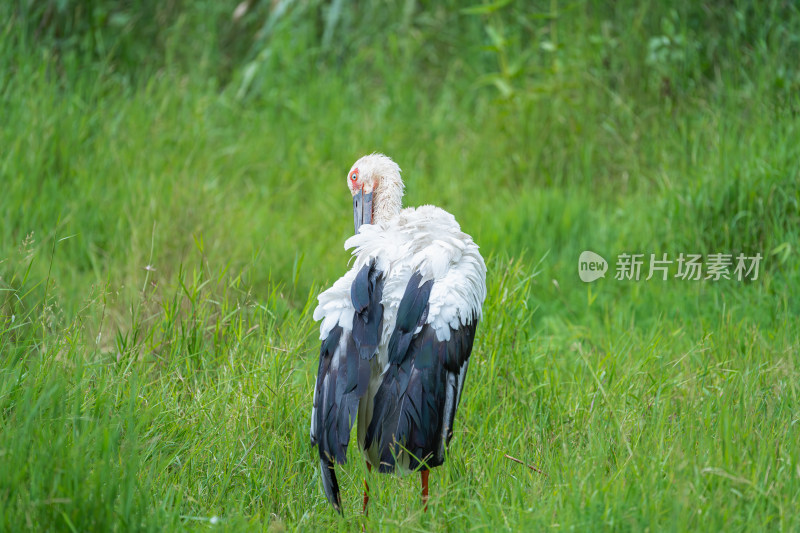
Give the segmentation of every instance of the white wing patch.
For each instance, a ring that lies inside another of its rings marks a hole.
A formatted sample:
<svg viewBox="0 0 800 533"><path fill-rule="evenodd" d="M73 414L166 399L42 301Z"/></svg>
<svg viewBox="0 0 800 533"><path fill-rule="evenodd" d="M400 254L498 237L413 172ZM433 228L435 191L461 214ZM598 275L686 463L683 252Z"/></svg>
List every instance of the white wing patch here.
<svg viewBox="0 0 800 533"><path fill-rule="evenodd" d="M379 225L363 225L359 233L345 241L345 249L354 248L355 261L352 268L329 289L319 295L319 304L314 313L314 320L322 320L319 337L323 340L337 323L347 330L352 330L353 310L350 295L350 287L358 271L373 258L377 259L377 268L384 273L383 303L384 307L383 338L387 340L395 325L396 311L411 275L418 271L422 276L422 282L434 279L427 321L434 328L438 341L450 340L450 328L456 329L480 318L482 305L486 295L485 278L486 268L477 246L470 236L460 231L460 227L452 215L435 206L424 206L417 208L406 208L390 221Z"/></svg>
<svg viewBox="0 0 800 533"><path fill-rule="evenodd" d="M333 286L322 293L318 297L319 305L314 309L313 318L316 322L322 320L320 328L320 340L326 339L332 328L339 324L347 332L352 331L353 323L354 309L350 295L350 291L352 283L358 273L358 269L353 268L335 282Z"/></svg>

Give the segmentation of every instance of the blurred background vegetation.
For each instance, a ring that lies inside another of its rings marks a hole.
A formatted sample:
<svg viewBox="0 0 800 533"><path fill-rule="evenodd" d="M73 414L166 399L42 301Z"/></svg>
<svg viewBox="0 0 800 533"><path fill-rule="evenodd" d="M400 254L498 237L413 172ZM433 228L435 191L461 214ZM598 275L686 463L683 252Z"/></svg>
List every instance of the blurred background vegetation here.
<svg viewBox="0 0 800 533"><path fill-rule="evenodd" d="M140 269L150 260L151 243L160 263L173 264L201 233L207 246L240 265L269 244L277 247L264 268L286 283L298 278L304 288L339 271L317 266L293 272L300 254L317 265L331 263L330 243L271 238L275 235L322 236L317 220L345 237L347 199L337 178L360 153L381 149L397 159L406 172L410 203L432 202L451 208L488 249L542 256L549 248L558 262L563 242L576 242L590 227L617 235L594 236L594 247L694 248L698 251L777 251L777 268L796 252L797 204L797 131L800 37L794 2L683 2L667 8L656 2L499 2L470 5L459 2L244 1L238 5L226 2L46 0L5 2L0 71L4 108L4 181L2 249L14 249L32 230L40 242L61 223L77 242L64 244L67 269L91 272L88 278L132 280L133 272L116 273L111 256ZM650 204L633 226L614 219L615 207L632 199ZM279 206L303 209L304 197L314 217L271 216ZM329 198L324 208L312 202L319 197ZM536 240L544 229L552 239Z"/></svg>
<svg viewBox="0 0 800 533"><path fill-rule="evenodd" d="M648 527L739 529L751 519L765 527L798 525L787 510L797 497L796 454L781 447L796 440L798 304L800 223L800 13L794 0L627 1L283 0L9 0L0 5L0 341L2 365L0 456L9 467L0 470L0 521L36 528L58 523L90 529L112 524L159 529L224 512L267 523L356 527L333 519L324 505L304 438L317 345L309 313L317 293L346 270L348 254L341 246L353 230L345 171L362 154L381 150L403 168L407 205L436 204L452 212L488 258L490 294L477 350L472 404L463 410L463 426L473 432L456 457L488 457L499 441L549 470L552 481L509 478L503 460L442 469L462 489L449 513L415 527L506 527L561 524ZM613 281L614 258L620 253L762 253L761 275L755 282ZM587 286L576 277L577 255L589 248L611 261L606 279ZM384 506L387 526L403 527L411 488ZM221 420L257 403L259 416L241 416L233 427L205 429L198 421ZM242 431L277 464L238 455ZM243 470L219 480L217 455ZM283 394L264 400L264 383ZM499 482L490 499L475 496ZM765 444L736 440L753 433ZM520 405L531 415L520 428ZM784 466L770 463L773 449Z"/></svg>
<svg viewBox="0 0 800 533"><path fill-rule="evenodd" d="M618 248L776 253L766 264L780 271L797 251L797 128L800 38L794 2L684 2L668 7L656 2L432 2L256 1L230 2L23 0L4 3L0 79L5 110L2 136L5 222L0 235L5 256L32 232L39 243L57 228L76 239L62 246L69 259L61 267L89 275L81 281L134 281L151 259L173 269L201 235L206 250L241 267L259 253L265 267L252 281L262 283L270 273L285 284L299 283L303 291L340 271L331 247L346 237L347 199L338 177L359 154L380 149L392 155L406 172L410 203L436 203L452 209L487 250L542 257L572 265L575 248L594 246L615 253ZM646 202L649 208L631 215L625 204ZM333 227L338 238L324 238Z"/></svg>

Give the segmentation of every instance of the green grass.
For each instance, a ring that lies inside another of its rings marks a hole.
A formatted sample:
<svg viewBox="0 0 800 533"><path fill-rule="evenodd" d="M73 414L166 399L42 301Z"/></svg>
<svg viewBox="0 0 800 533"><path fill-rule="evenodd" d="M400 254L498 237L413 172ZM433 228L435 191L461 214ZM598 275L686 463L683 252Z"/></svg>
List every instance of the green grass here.
<svg viewBox="0 0 800 533"><path fill-rule="evenodd" d="M800 492L800 389L798 303L800 72L791 60L800 45L800 13L786 3L711 2L704 11L685 4L671 11L655 3L495 4L464 11L457 2L406 8L364 1L361 14L323 2L293 3L281 18L259 1L238 29L221 3L144 2L160 25L136 19L121 2L95 2L91 17L74 2L54 2L51 16L19 2L0 14L0 196L0 530L168 530L173 529L366 530L797 530ZM311 318L317 294L348 268L343 243L353 230L344 174L356 158L373 150L388 153L403 167L409 205L433 203L453 212L487 257L489 291L447 462L432 473L430 510L422 514L417 476L371 476L370 517L360 516L363 464L354 445L340 475L345 517L336 515L325 500L307 432L318 353L317 326ZM622 253L761 253L765 258L757 281L616 281L613 261ZM578 255L588 248L611 260L606 278L586 285L576 275Z"/></svg>

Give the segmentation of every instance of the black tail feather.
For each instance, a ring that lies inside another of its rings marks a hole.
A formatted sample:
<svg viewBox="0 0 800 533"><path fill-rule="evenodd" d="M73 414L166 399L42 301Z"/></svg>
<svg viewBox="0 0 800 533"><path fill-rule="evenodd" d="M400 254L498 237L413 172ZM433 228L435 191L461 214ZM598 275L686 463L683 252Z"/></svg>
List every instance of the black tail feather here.
<svg viewBox="0 0 800 533"><path fill-rule="evenodd" d="M340 492L335 472L335 466L334 462L320 454L320 470L324 491L327 498L336 511L342 514Z"/></svg>

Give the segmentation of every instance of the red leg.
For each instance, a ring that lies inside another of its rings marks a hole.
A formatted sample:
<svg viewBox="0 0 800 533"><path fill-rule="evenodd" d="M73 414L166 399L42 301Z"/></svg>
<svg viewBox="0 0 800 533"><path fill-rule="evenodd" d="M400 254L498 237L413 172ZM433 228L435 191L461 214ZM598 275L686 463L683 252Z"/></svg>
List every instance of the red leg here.
<svg viewBox="0 0 800 533"><path fill-rule="evenodd" d="M424 511L427 512L428 505L429 493L428 482L429 470L423 470L419 473L421 474L422 490L422 498L424 506Z"/></svg>
<svg viewBox="0 0 800 533"><path fill-rule="evenodd" d="M366 516L367 512L367 507L369 499L368 493L369 489L368 484L366 478L364 480L364 488L363 507L362 511ZM368 462L366 464L368 472L371 472L371 466Z"/></svg>

